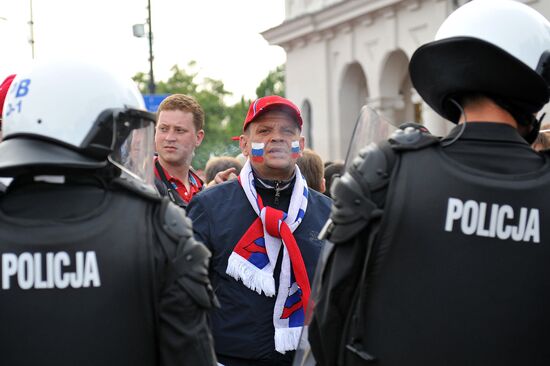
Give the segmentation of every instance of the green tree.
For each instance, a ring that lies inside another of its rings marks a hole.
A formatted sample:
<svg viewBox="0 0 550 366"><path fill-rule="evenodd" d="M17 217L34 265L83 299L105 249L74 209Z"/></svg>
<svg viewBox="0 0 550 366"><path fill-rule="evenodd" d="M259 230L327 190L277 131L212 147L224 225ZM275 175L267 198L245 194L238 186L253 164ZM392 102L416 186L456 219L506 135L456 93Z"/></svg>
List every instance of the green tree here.
<svg viewBox="0 0 550 366"><path fill-rule="evenodd" d="M172 66L171 70L172 74L167 81L158 81L156 84L156 94L173 94L178 93L195 96L196 90L199 86L195 80L197 76L197 72L192 71L196 66L196 61L190 61L187 65L187 69L183 69L176 65ZM148 94L149 92L148 88L149 74L138 72L132 79L137 83L138 87L143 94Z"/></svg>
<svg viewBox="0 0 550 366"><path fill-rule="evenodd" d="M147 86L148 79L148 75L142 72L137 72L132 78L137 85L139 89L143 94L148 93Z"/></svg>
<svg viewBox="0 0 550 366"><path fill-rule="evenodd" d="M267 76L259 85L256 90L256 94L258 98L269 95L276 95L285 96L285 82L284 78L285 74L285 68L284 64L279 66L275 69L269 72Z"/></svg>

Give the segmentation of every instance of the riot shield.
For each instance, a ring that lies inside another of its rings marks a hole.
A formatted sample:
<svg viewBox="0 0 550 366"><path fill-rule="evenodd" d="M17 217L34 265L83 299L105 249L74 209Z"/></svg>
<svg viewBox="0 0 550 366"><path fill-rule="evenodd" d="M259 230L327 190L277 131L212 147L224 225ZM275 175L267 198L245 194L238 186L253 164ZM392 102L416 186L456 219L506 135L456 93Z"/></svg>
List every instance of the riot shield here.
<svg viewBox="0 0 550 366"><path fill-rule="evenodd" d="M371 144L380 142L390 137L397 127L382 117L368 105L362 107L354 128L347 152L345 161L346 171L361 149ZM319 293L321 288L321 280L326 262L332 251L333 244L327 240L318 262L311 290L310 299L307 307L304 325L298 348L295 356L293 366L315 366L316 362L312 353L310 345L308 341L308 327L311 321L315 307L316 301L319 297ZM319 235L320 239L324 239L325 231L331 223L330 218L323 230Z"/></svg>
<svg viewBox="0 0 550 366"><path fill-rule="evenodd" d="M346 156L345 164L347 169L353 160L359 153L361 149L373 143L377 143L387 139L396 130L398 126L380 116L379 114L367 105L362 107L362 108L354 129Z"/></svg>

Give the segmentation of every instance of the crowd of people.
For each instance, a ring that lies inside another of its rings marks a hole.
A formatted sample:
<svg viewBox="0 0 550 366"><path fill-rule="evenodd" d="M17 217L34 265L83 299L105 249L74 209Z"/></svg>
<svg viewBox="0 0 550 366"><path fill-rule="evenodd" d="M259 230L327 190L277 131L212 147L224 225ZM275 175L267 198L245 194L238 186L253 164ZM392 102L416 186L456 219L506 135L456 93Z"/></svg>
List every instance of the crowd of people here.
<svg viewBox="0 0 550 366"><path fill-rule="evenodd" d="M550 99L550 23L532 8L512 0L473 0L452 13L441 26L434 41L420 46L412 56L409 69L414 88L434 111L457 125L446 137L434 136L420 124L406 123L385 141L365 147L350 165L340 161L325 161L304 141L301 110L289 99L271 94L251 102L238 139L241 155L211 157L203 172L192 169L193 156L205 136L203 109L193 97L176 93L165 98L155 113L147 112L135 83L87 62L42 61L7 78L0 86L1 129L0 176L5 177L0 195L0 364L7 365L224 365L229 366L362 365L374 362L384 365L548 365L550 286L548 279L549 238L543 220L550 207L550 129L537 114Z"/></svg>

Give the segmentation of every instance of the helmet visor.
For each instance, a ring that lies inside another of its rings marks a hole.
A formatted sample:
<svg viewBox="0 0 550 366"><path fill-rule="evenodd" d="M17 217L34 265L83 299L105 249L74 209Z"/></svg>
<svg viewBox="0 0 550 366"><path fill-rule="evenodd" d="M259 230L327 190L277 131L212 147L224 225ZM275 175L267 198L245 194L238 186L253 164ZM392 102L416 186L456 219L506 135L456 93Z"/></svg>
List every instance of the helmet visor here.
<svg viewBox="0 0 550 366"><path fill-rule="evenodd" d="M116 117L115 122L116 135L114 144L113 151L109 156L109 161L122 170L122 175L128 177L134 178L154 187L154 172L153 167L154 145L154 120L150 114L146 113L122 113Z"/></svg>

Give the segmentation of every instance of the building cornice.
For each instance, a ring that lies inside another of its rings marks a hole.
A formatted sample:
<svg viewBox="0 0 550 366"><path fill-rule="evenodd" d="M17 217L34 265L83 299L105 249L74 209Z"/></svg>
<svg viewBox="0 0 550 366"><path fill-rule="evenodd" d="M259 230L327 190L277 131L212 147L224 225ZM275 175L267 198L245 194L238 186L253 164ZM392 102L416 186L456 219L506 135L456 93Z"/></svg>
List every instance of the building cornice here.
<svg viewBox="0 0 550 366"><path fill-rule="evenodd" d="M306 38L310 39L315 33L319 36L315 38L323 38L328 34L338 33L339 29L345 24L363 24L367 25L372 23L372 13L382 9L388 8L403 3L411 3L418 6L418 0L407 1L401 0L349 0L347 1L342 1L313 13L305 14L296 18L287 20L275 27L269 29L261 33L264 38L272 45L278 45L287 49L292 47L292 45L298 42L300 38Z"/></svg>

